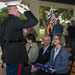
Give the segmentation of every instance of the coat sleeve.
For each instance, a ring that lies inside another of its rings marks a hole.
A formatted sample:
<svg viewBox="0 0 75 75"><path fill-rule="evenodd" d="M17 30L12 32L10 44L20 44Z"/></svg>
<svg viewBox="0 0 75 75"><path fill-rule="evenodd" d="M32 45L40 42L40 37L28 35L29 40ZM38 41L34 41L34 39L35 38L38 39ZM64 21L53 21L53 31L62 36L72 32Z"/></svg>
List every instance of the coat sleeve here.
<svg viewBox="0 0 75 75"><path fill-rule="evenodd" d="M19 19L17 19L17 23L16 26L17 24L17 29L22 29L31 27L35 26L38 22L38 21L31 11L27 11L23 14L25 15L27 19L23 20Z"/></svg>
<svg viewBox="0 0 75 75"><path fill-rule="evenodd" d="M5 40L3 36L2 37L1 28L1 24L0 27L0 42L1 50L3 51L4 46L5 44Z"/></svg>

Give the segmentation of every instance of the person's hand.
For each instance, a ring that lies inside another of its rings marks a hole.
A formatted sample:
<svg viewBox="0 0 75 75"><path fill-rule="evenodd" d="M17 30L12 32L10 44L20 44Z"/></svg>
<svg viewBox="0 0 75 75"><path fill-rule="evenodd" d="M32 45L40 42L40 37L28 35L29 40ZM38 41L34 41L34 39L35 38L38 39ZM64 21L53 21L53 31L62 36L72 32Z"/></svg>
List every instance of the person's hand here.
<svg viewBox="0 0 75 75"><path fill-rule="evenodd" d="M53 74L56 70L51 68L50 69L52 72Z"/></svg>
<svg viewBox="0 0 75 75"><path fill-rule="evenodd" d="M70 54L69 52L69 56L72 56L71 52Z"/></svg>
<svg viewBox="0 0 75 75"><path fill-rule="evenodd" d="M24 8L19 5L16 6L18 11L22 14L26 11Z"/></svg>
<svg viewBox="0 0 75 75"><path fill-rule="evenodd" d="M25 10L30 11L29 7L28 6L28 5L21 4L21 5Z"/></svg>
<svg viewBox="0 0 75 75"><path fill-rule="evenodd" d="M17 8L20 13L23 14L25 11L29 11L30 10L27 5L22 4L20 5L16 5Z"/></svg>
<svg viewBox="0 0 75 75"><path fill-rule="evenodd" d="M38 68L37 68L33 66L32 65L31 71L32 73L38 70Z"/></svg>

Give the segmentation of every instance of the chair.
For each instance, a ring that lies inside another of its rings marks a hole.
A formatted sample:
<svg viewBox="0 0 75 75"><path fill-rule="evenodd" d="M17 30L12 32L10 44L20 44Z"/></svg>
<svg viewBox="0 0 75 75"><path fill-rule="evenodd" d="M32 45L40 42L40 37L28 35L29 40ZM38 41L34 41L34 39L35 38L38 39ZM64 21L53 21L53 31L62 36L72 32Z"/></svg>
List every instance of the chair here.
<svg viewBox="0 0 75 75"><path fill-rule="evenodd" d="M71 48L67 47L64 48L69 52L71 51Z"/></svg>
<svg viewBox="0 0 75 75"><path fill-rule="evenodd" d="M71 61L69 58L69 70L68 75L75 75L75 55Z"/></svg>

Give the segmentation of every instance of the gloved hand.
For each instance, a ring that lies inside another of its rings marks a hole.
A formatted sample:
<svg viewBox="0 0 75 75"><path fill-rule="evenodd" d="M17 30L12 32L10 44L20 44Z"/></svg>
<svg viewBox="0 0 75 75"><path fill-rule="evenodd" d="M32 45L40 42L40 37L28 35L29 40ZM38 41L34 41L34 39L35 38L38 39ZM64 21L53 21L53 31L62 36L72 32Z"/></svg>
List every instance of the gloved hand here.
<svg viewBox="0 0 75 75"><path fill-rule="evenodd" d="M16 7L17 7L19 12L22 14L26 11L29 11L30 10L27 5L22 4L20 5L16 5Z"/></svg>
<svg viewBox="0 0 75 75"><path fill-rule="evenodd" d="M28 11L30 10L28 6L28 5L21 4L22 7Z"/></svg>
<svg viewBox="0 0 75 75"><path fill-rule="evenodd" d="M26 10L22 7L20 5L16 5L17 8L20 13L23 14Z"/></svg>

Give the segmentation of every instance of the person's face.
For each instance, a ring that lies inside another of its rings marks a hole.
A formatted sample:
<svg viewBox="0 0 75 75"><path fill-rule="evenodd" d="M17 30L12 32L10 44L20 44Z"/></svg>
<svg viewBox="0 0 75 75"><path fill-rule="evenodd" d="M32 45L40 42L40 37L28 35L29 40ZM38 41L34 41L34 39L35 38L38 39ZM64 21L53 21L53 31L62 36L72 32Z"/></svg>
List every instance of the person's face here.
<svg viewBox="0 0 75 75"><path fill-rule="evenodd" d="M18 12L17 11L17 15L19 18L21 14Z"/></svg>
<svg viewBox="0 0 75 75"><path fill-rule="evenodd" d="M53 39L53 44L56 45L60 44L60 40L59 40L58 36L55 36Z"/></svg>
<svg viewBox="0 0 75 75"><path fill-rule="evenodd" d="M46 36L43 40L43 42L44 46L48 46L50 43L50 39L47 37Z"/></svg>
<svg viewBox="0 0 75 75"><path fill-rule="evenodd" d="M13 10L13 12L15 16L20 17L20 13L18 12L17 7L14 7Z"/></svg>
<svg viewBox="0 0 75 75"><path fill-rule="evenodd" d="M67 23L67 26L70 26L70 23Z"/></svg>
<svg viewBox="0 0 75 75"><path fill-rule="evenodd" d="M15 10L16 16L20 17L20 15L21 15L18 11L16 7Z"/></svg>
<svg viewBox="0 0 75 75"><path fill-rule="evenodd" d="M57 19L56 24L59 24L61 22L58 20Z"/></svg>
<svg viewBox="0 0 75 75"><path fill-rule="evenodd" d="M74 22L72 20L71 25L74 25Z"/></svg>
<svg viewBox="0 0 75 75"><path fill-rule="evenodd" d="M32 44L32 40L30 40L26 39L28 44Z"/></svg>

